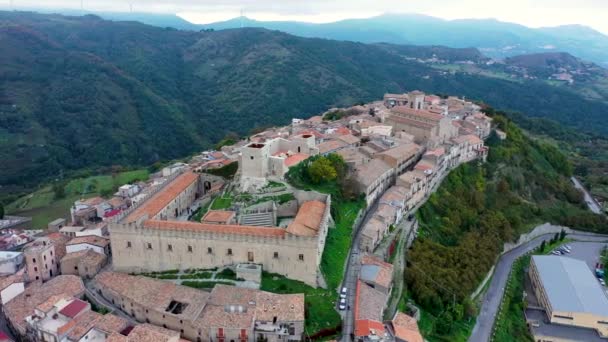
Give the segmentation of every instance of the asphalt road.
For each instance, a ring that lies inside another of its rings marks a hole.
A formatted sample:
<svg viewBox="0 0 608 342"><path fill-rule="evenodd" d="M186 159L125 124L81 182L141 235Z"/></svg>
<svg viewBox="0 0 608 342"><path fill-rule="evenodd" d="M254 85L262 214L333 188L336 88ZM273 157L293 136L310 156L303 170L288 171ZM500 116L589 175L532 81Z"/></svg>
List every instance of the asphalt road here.
<svg viewBox="0 0 608 342"><path fill-rule="evenodd" d="M509 273L515 260L519 257L539 246L543 240L550 239L555 234L546 234L520 246L502 255L496 265L494 273L489 287L485 294L479 314L477 318L476 324L469 339L470 342L484 342L489 341L498 309L503 296ZM581 232L579 233L569 234L568 238L576 240L593 241L608 241L608 236Z"/></svg>
<svg viewBox="0 0 608 342"><path fill-rule="evenodd" d="M576 188L583 192L584 196L584 199L587 205L591 211L597 214L601 214L602 213L602 209L597 202L590 194L580 181L576 178L571 176L571 180Z"/></svg>

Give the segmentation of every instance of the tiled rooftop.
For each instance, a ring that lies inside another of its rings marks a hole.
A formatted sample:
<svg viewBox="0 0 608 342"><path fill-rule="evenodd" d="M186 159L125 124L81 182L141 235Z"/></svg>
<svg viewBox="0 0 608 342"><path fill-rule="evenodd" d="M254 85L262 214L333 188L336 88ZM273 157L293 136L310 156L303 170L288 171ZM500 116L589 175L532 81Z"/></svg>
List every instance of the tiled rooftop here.
<svg viewBox="0 0 608 342"><path fill-rule="evenodd" d="M67 245L86 244L88 244L104 248L110 244L110 240L106 238L101 237L94 235L87 235L85 236L75 237L67 243Z"/></svg>
<svg viewBox="0 0 608 342"><path fill-rule="evenodd" d="M304 321L305 317L304 294L275 294L267 292L258 292L256 300L256 321L272 321L274 317L278 317L284 321Z"/></svg>
<svg viewBox="0 0 608 342"><path fill-rule="evenodd" d="M381 179L383 175L384 175L391 170L391 167L385 162L379 159L373 159L368 163L364 164L358 167L356 171L356 175L357 181L364 185L366 187L376 181Z"/></svg>
<svg viewBox="0 0 608 342"><path fill-rule="evenodd" d="M340 140L329 140L322 143L321 143L317 146L320 154L323 154L334 151L347 146L347 144Z"/></svg>
<svg viewBox="0 0 608 342"><path fill-rule="evenodd" d="M233 217L237 214L233 211L215 210L209 210L204 216L202 219L202 222L221 222L226 223L230 222Z"/></svg>
<svg viewBox="0 0 608 342"><path fill-rule="evenodd" d="M432 113L428 111L424 110L418 110L410 108L406 106L397 106L392 108L392 112L398 115L403 115L403 114L430 120L438 122L444 117L439 114Z"/></svg>
<svg viewBox="0 0 608 342"><path fill-rule="evenodd" d="M301 205L295 218L289 225L287 229L287 232L294 235L307 236L316 236L320 228L325 210L326 204L320 201L307 201Z"/></svg>
<svg viewBox="0 0 608 342"><path fill-rule="evenodd" d="M149 324L139 324L129 333L128 338L128 342L168 342L179 341L180 336L178 332L167 329Z"/></svg>
<svg viewBox="0 0 608 342"><path fill-rule="evenodd" d="M416 320L412 317L401 312L397 312L391 323L396 337L404 341L411 342L423 342L424 340L419 331L418 325Z"/></svg>
<svg viewBox="0 0 608 342"><path fill-rule="evenodd" d="M245 235L271 237L281 238L285 236L285 230L280 228L272 227L249 226L239 225L209 224L185 221L148 220L144 222L144 227L148 229L173 230L183 231L206 232L234 235Z"/></svg>
<svg viewBox="0 0 608 342"><path fill-rule="evenodd" d="M147 213L148 218L152 218L156 215L176 197L185 190L198 179L198 174L190 171L186 171L173 180L170 184L167 185L161 190L139 207L126 218L126 222L131 222L136 220Z"/></svg>
<svg viewBox="0 0 608 342"><path fill-rule="evenodd" d="M132 276L127 274L114 272L104 272L99 274L95 277L95 281L107 288L134 302L136 302L147 308L170 315L172 314L165 311L172 301L176 301L187 304L182 313L175 315L188 319L195 319L199 315L200 311L207 301L209 296L208 293L191 288L174 284L173 283L141 276Z"/></svg>
<svg viewBox="0 0 608 342"><path fill-rule="evenodd" d="M24 282L23 277L23 275L15 274L7 276L3 277L0 277L0 291L15 283Z"/></svg>
<svg viewBox="0 0 608 342"><path fill-rule="evenodd" d="M25 289L25 291L16 297L4 306L4 310L6 315L16 328L21 332L25 332L25 317L33 314L35 308L40 304L46 301L52 296L61 295L72 297L77 297L84 293L84 286L82 281L79 277L71 275L60 275L43 284L38 283L34 283Z"/></svg>
<svg viewBox="0 0 608 342"><path fill-rule="evenodd" d="M298 153L290 156L286 158L284 162L287 167L291 167L298 164L304 160L308 159L310 155L302 153Z"/></svg>
<svg viewBox="0 0 608 342"><path fill-rule="evenodd" d="M408 143L410 144L405 144L386 150L380 154L383 155L389 156L397 160L407 160L415 155L421 150L420 146L414 143Z"/></svg>
<svg viewBox="0 0 608 342"><path fill-rule="evenodd" d="M374 276L370 279L362 279L366 281L369 280L386 288L390 288L393 278L393 265L389 263L385 262L379 258L373 255L365 254L361 258L362 269L367 266L377 266L378 270L369 274Z"/></svg>
<svg viewBox="0 0 608 342"><path fill-rule="evenodd" d="M378 321L382 321L384 308L388 299L387 295L379 291L360 281L357 282L357 296L356 300L357 302L356 319L366 319Z"/></svg>

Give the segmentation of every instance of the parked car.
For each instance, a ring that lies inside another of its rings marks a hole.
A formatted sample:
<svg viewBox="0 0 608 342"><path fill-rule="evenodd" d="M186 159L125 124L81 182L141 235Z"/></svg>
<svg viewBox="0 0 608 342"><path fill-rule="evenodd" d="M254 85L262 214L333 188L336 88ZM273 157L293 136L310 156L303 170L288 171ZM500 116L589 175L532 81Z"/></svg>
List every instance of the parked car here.
<svg viewBox="0 0 608 342"><path fill-rule="evenodd" d="M605 279L599 279L599 281L602 286L606 286L606 284L604 280Z"/></svg>
<svg viewBox="0 0 608 342"><path fill-rule="evenodd" d="M555 250L551 252L551 254L556 255L560 255L562 254L558 251L555 251Z"/></svg>
<svg viewBox="0 0 608 342"><path fill-rule="evenodd" d="M342 287L340 294L340 298L346 298L347 293L347 289L346 287Z"/></svg>
<svg viewBox="0 0 608 342"><path fill-rule="evenodd" d="M339 304L339 309L341 310L345 310L346 308L346 300L345 298L341 298Z"/></svg>

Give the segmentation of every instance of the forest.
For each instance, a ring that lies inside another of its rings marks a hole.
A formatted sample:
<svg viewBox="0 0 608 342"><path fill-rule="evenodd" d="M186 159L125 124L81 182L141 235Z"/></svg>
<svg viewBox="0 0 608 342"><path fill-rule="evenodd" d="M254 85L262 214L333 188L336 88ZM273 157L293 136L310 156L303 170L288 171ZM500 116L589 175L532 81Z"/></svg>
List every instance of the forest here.
<svg viewBox="0 0 608 342"><path fill-rule="evenodd" d="M507 133L507 140L500 140L494 133L487 141L490 150L487 162L483 164L471 163L463 165L452 171L439 188L419 211L420 233L406 259L408 267L405 278L408 288L408 295L425 310L438 318L437 322L456 321L475 316L475 306L469 299L469 295L475 290L503 250L503 243L513 241L536 225L546 222L567 225L573 228L608 233L608 221L605 216L595 215L586 209L581 193L574 188L568 178L574 170L566 157L555 146L530 138L508 118L500 115L493 115L494 123ZM434 330L439 336L450 334L453 325L442 325Z"/></svg>
<svg viewBox="0 0 608 342"><path fill-rule="evenodd" d="M430 47L401 47L389 44L377 45L296 37L280 32L261 29L241 29L196 32L155 27L133 22L106 21L92 15L77 17L19 12L0 12L0 151L3 166L0 170L0 183L4 193L25 192L45 182L68 176L76 170L91 170L118 165L125 167L143 166L178 158L213 146L227 136L244 136L257 127L287 124L292 117L308 117L332 108L380 99L385 92L401 92L415 89L484 100L496 107L525 111L540 117L549 117L582 130L593 130L601 134L608 132L603 116L608 110L608 104L584 99L578 94L540 82L517 82L462 73L452 74L442 72L404 56L423 56L439 52L446 55L476 54L473 50Z"/></svg>

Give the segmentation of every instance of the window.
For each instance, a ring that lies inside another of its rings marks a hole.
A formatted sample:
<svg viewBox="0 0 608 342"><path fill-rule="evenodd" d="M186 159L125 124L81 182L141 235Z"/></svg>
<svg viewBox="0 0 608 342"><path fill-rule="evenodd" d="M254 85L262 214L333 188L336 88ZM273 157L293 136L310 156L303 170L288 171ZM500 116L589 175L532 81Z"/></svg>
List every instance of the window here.
<svg viewBox="0 0 608 342"><path fill-rule="evenodd" d="M279 257L279 253L278 252L274 252L273 258L274 257L276 259L280 258Z"/></svg>
<svg viewBox="0 0 608 342"><path fill-rule="evenodd" d="M252 156L250 156L250 159L253 160L255 158Z"/></svg>
<svg viewBox="0 0 608 342"><path fill-rule="evenodd" d="M212 248L210 247L208 247L207 250L208 254L212 254L213 252Z"/></svg>
<svg viewBox="0 0 608 342"><path fill-rule="evenodd" d="M34 267L34 271L37 272L38 271L37 267Z"/></svg>
<svg viewBox="0 0 608 342"><path fill-rule="evenodd" d="M150 250L152 249L152 244L151 243L147 243L147 249L151 249Z"/></svg>
<svg viewBox="0 0 608 342"><path fill-rule="evenodd" d="M304 255L303 254L299 254L299 259L300 261L304 261Z"/></svg>
<svg viewBox="0 0 608 342"><path fill-rule="evenodd" d="M192 246L188 246L188 252L191 253L193 252L193 250Z"/></svg>
<svg viewBox="0 0 608 342"><path fill-rule="evenodd" d="M36 263L36 259L34 257L32 260L33 263Z"/></svg>
<svg viewBox="0 0 608 342"><path fill-rule="evenodd" d="M74 266L74 270L78 270L78 266Z"/></svg>
<svg viewBox="0 0 608 342"><path fill-rule="evenodd" d="M167 245L167 249L169 252L173 251L172 245L170 244Z"/></svg>
<svg viewBox="0 0 608 342"><path fill-rule="evenodd" d="M38 280L39 280L39 276L36 276L35 279Z"/></svg>
<svg viewBox="0 0 608 342"><path fill-rule="evenodd" d="M53 254L52 250L50 253L51 257Z"/></svg>
<svg viewBox="0 0 608 342"><path fill-rule="evenodd" d="M232 254L232 250L230 247L227 251L227 255L232 255L233 253Z"/></svg>
<svg viewBox="0 0 608 342"><path fill-rule="evenodd" d="M563 319L573 320L573 317L564 316L558 315L553 315L553 317Z"/></svg>
<svg viewBox="0 0 608 342"><path fill-rule="evenodd" d="M127 248L131 248L132 246L130 241L127 241Z"/></svg>

